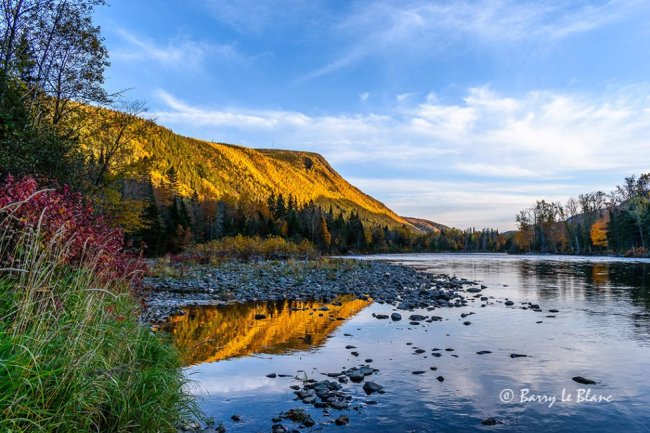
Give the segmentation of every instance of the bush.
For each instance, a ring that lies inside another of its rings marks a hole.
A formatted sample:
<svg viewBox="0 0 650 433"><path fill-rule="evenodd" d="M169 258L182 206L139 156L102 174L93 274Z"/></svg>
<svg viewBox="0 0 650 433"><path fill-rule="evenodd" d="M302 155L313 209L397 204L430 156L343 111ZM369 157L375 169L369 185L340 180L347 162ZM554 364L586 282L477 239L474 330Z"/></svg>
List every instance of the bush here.
<svg viewBox="0 0 650 433"><path fill-rule="evenodd" d="M242 260L250 260L256 258L262 259L311 258L316 258L319 254L313 244L306 240L299 243L289 241L280 237L259 238L239 235L234 237L229 237L197 245L183 254L181 258L191 262L204 263L214 262L226 258L232 258Z"/></svg>
<svg viewBox="0 0 650 433"><path fill-rule="evenodd" d="M0 215L2 240L0 242L0 252L6 252L0 257L5 267L14 267L12 256L5 253L12 251L20 241L21 234L37 231L39 235L38 242L55 247L59 244L63 246L58 257L62 263L80 267L92 263L97 276L106 282L127 279L128 283L137 285L142 277L144 265L139 256L125 251L124 234L120 229L111 227L103 216L95 213L89 201L65 186L60 191L52 189L39 189L38 183L34 178L28 177L18 180L9 175L0 188Z"/></svg>
<svg viewBox="0 0 650 433"><path fill-rule="evenodd" d="M195 413L193 401L183 391L186 381L180 369L180 360L175 350L161 337L138 323L139 308L129 293L128 282L133 280L132 257L124 253L117 234L78 197L69 192L37 191L35 183L29 179L18 182L12 179L0 189L0 231L3 235L0 245L0 396L0 432L175 432L178 424Z"/></svg>

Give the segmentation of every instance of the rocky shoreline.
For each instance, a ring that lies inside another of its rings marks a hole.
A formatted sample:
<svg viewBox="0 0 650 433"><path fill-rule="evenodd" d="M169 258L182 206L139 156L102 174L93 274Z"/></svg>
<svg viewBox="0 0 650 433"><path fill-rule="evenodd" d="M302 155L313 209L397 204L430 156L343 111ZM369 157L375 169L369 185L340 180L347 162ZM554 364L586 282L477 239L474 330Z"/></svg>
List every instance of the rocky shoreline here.
<svg viewBox="0 0 650 433"><path fill-rule="evenodd" d="M470 281L443 274L431 274L402 265L377 261L357 261L346 259L328 259L324 261L279 261L227 262L217 266L198 265L184 271L182 276L145 277L146 298L142 321L152 325L161 325L172 316L182 314L184 307L200 305L225 305L231 303L259 302L288 300L317 300L327 303L340 295L354 295L361 299L371 298L374 302L390 304L401 310L446 308L466 305L470 298L478 298L485 287Z"/></svg>

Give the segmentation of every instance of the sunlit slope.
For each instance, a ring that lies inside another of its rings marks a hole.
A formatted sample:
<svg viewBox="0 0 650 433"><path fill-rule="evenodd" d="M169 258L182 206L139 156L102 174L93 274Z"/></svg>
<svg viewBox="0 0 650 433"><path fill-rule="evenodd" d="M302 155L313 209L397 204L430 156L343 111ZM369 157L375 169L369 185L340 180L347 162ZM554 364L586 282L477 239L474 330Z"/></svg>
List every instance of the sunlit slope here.
<svg viewBox="0 0 650 433"><path fill-rule="evenodd" d="M379 201L363 193L340 176L320 154L307 152L280 150L256 149L227 144L210 142L184 137L158 125L152 125L146 139L137 144L139 154L153 158L152 180L154 184L169 180L169 171L173 166L182 193L190 197L196 192L200 199L216 199L254 201L265 201L272 193L283 194L286 198L292 193L300 204L311 200L328 210L331 204L334 211L357 211L363 220L375 224L385 224L391 226L410 224Z"/></svg>
<svg viewBox="0 0 650 433"><path fill-rule="evenodd" d="M409 223L416 228L425 233L439 233L445 230L449 229L449 227L426 219L410 217L402 217Z"/></svg>

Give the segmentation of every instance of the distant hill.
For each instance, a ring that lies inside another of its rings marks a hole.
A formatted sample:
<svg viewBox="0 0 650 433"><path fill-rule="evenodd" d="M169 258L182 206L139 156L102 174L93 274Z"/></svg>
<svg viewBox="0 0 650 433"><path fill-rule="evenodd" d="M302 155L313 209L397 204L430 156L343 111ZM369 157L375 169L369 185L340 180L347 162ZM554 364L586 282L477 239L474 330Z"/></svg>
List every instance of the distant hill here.
<svg viewBox="0 0 650 433"><path fill-rule="evenodd" d="M440 233L441 231L448 230L449 227L429 220L425 219L410 217L401 217L408 222L417 229L423 232L428 233Z"/></svg>
<svg viewBox="0 0 650 433"><path fill-rule="evenodd" d="M284 150L258 149L229 144L212 142L182 136L153 122L149 122L146 138L135 141L133 145L133 155L137 158L147 157L152 160L151 179L154 186L170 181L170 173L174 173L177 189L185 196L195 196L201 199L216 199L234 202L239 201L257 202L266 200L272 193L276 195L283 194L285 199L291 194L301 203L312 201L328 210L331 205L334 211L357 212L363 221L393 227L404 225L410 226L409 222L395 213L381 202L364 193L341 177L321 155L309 152Z"/></svg>

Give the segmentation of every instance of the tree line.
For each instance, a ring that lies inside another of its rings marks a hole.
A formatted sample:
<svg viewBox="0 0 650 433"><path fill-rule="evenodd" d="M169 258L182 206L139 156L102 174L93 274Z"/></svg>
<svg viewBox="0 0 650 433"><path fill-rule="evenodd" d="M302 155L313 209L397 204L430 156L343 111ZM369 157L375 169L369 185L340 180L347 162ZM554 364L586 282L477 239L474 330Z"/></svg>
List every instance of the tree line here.
<svg viewBox="0 0 650 433"><path fill-rule="evenodd" d="M634 175L625 178L623 183L610 192L597 191L583 194L564 203L539 200L532 206L519 212L516 218L518 228L513 243L513 251L522 252L561 253L581 254L612 253L630 255L647 255L647 239L650 228L650 172L639 176Z"/></svg>
<svg viewBox="0 0 650 433"><path fill-rule="evenodd" d="M175 169L171 166L168 176L169 181L156 188L148 187L148 203L145 214L150 223L142 230L132 231L129 235L133 242L145 245L147 254L156 256L168 252L179 253L191 245L241 235L249 237L278 237L298 243L308 241L325 253L369 252L442 251L466 251L487 252L504 251L509 245L508 238L495 230L460 230L451 228L435 233L418 232L405 225L394 227L364 222L357 212L336 209L332 205L325 207L311 201L302 204L291 194L273 193L264 201L228 200L199 200L197 193L187 198L180 193Z"/></svg>

